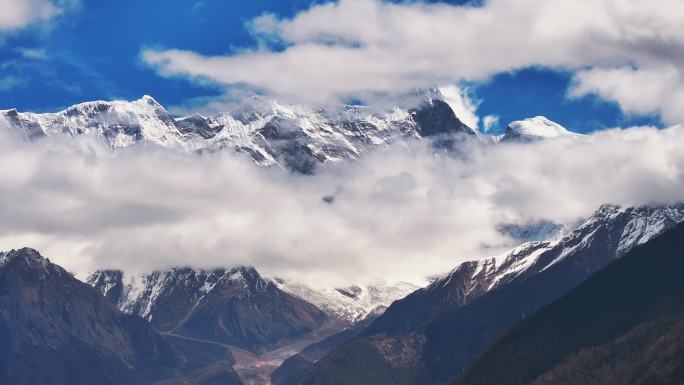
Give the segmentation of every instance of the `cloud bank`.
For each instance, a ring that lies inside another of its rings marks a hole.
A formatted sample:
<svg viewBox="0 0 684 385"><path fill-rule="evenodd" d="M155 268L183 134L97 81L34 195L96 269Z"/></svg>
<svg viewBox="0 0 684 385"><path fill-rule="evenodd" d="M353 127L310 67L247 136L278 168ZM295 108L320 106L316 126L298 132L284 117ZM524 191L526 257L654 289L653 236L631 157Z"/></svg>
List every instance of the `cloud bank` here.
<svg viewBox="0 0 684 385"><path fill-rule="evenodd" d="M227 85L244 85L279 97L314 103L406 93L414 89L463 81L485 81L495 74L535 66L579 71L574 97L594 93L618 103L629 113L662 113L668 124L684 120L681 110L671 107L681 100L684 39L681 28L684 23L684 3L678 0L605 0L587 1L565 0L487 0L480 6L457 6L440 3L404 2L395 3L378 0L341 0L331 3L317 4L289 19L282 19L268 13L250 22L251 32L259 42L256 48L246 48L223 56L206 56L191 51L149 49L142 52L142 59L164 76L180 76ZM644 105L633 107L628 85L638 89L645 88L650 92ZM612 75L610 84L603 84L601 80L606 71Z"/></svg>
<svg viewBox="0 0 684 385"><path fill-rule="evenodd" d="M490 144L466 143L459 157L440 155L418 143L376 151L361 161L335 164L314 176L289 175L281 170L261 168L230 152L193 156L146 145L114 150L91 138L46 138L30 144L7 135L4 129L0 141L0 250L28 246L36 247L52 259L81 275L98 268L121 268L135 272L180 265L208 267L250 264L269 276L281 276L314 284L362 282L380 278L414 280L450 269L462 261L495 254L515 245L515 241L495 230L500 223L523 224L542 219L563 222L586 216L606 201L626 205L684 201L684 127L674 127L660 131L650 128L611 130L580 138L559 138L531 144Z"/></svg>

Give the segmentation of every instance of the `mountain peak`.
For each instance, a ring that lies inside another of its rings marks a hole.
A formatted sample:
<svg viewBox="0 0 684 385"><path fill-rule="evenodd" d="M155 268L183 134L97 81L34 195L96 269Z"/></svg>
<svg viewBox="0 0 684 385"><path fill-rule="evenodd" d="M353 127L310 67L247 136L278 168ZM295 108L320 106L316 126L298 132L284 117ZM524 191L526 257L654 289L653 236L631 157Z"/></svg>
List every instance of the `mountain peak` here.
<svg viewBox="0 0 684 385"><path fill-rule="evenodd" d="M0 299L3 353L0 357L0 383L84 384L89 383L107 384L144 383L138 379L169 376L180 363L172 347L145 322L137 316L125 315L116 310L93 288L77 279L33 249L25 248L0 253Z"/></svg>
<svg viewBox="0 0 684 385"><path fill-rule="evenodd" d="M543 116L536 116L534 117L512 122L508 124L506 131L501 141L510 141L527 142L550 138L565 136L575 136L579 135L568 130L564 127Z"/></svg>
<svg viewBox="0 0 684 385"><path fill-rule="evenodd" d="M151 103L159 104L152 96L145 94L138 100L141 101L145 101Z"/></svg>
<svg viewBox="0 0 684 385"><path fill-rule="evenodd" d="M449 105L443 99L437 98L429 98L419 106L420 107L409 110L409 112L418 126L418 131L422 137L427 137L454 134L461 133L469 135L477 136L476 132L461 121Z"/></svg>
<svg viewBox="0 0 684 385"><path fill-rule="evenodd" d="M11 108L13 109L4 110L0 110L0 114L6 115L9 116L17 116L18 114L18 110L17 112L16 108Z"/></svg>
<svg viewBox="0 0 684 385"><path fill-rule="evenodd" d="M145 104L153 107L156 109L160 109L165 111L164 107L155 99L151 96L149 95L144 95L139 99L137 100L133 103L140 104Z"/></svg>
<svg viewBox="0 0 684 385"><path fill-rule="evenodd" d="M614 204L603 204L592 214L591 218L606 218L611 217L625 210L620 205Z"/></svg>
<svg viewBox="0 0 684 385"><path fill-rule="evenodd" d="M327 315L313 305L280 290L271 281L263 279L254 267L239 266L232 268L220 268L205 270L189 267L178 267L141 275L129 275L115 270L95 272L86 282L98 290L115 306L124 312L138 314L160 331L225 344L232 344L245 349L256 351L287 339L297 337L317 329L328 319Z"/></svg>
<svg viewBox="0 0 684 385"><path fill-rule="evenodd" d="M45 258L35 249L25 247L20 249L13 249L7 252L0 253L0 267L4 267L16 263L20 263L24 266L31 267L37 267L43 270L53 266L59 270L63 270L50 262L49 259Z"/></svg>

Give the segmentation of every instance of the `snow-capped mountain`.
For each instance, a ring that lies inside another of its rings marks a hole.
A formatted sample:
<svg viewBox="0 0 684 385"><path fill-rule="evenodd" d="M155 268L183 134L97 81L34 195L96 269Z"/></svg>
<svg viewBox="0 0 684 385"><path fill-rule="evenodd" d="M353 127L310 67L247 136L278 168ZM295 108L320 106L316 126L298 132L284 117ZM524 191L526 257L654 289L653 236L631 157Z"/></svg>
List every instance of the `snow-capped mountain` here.
<svg viewBox="0 0 684 385"><path fill-rule="evenodd" d="M277 164L292 170L309 173L320 163L344 159L356 159L369 149L407 138L422 138L462 134L475 136L476 132L461 122L440 95L429 94L419 107L409 109L393 108L381 113L372 112L362 107L347 107L339 111L329 111L308 106L286 104L273 101L246 103L230 112L207 117L197 114L176 119L149 95L133 102L119 101L101 101L82 103L55 113L21 113L14 110L0 111L0 120L29 139L57 135L89 135L100 138L113 147L125 147L137 143L151 143L184 151L214 151L227 148L246 154L261 166Z"/></svg>
<svg viewBox="0 0 684 385"><path fill-rule="evenodd" d="M30 139L61 134L72 136L79 135L89 135L101 138L114 147L125 147L138 142L146 141L169 147L180 147L186 145L187 140L177 126L174 118L158 103L151 96L145 96L139 100L131 102L123 101L97 101L78 104L56 113L45 113L41 114L27 113L20 113L15 110L0 111L0 119L21 133L25 133Z"/></svg>
<svg viewBox="0 0 684 385"><path fill-rule="evenodd" d="M108 270L95 272L86 281L96 288L113 304L126 313L138 314L147 320L157 329L167 334L237 346L249 350L258 351L271 347L284 340L298 337L316 330L329 321L327 315L310 303L282 291L271 281L263 279L255 269L246 267L210 271L188 268L179 268L139 275L127 275L120 271Z"/></svg>
<svg viewBox="0 0 684 385"><path fill-rule="evenodd" d="M455 377L494 339L513 325L564 294L613 261L684 221L684 206L622 208L614 205L604 205L574 231L558 240L529 242L499 256L463 263L449 273L423 288L394 303L355 339L337 348L313 366L294 383L303 384L325 383L333 378L340 382L348 383L352 379L358 383L367 383L382 373L401 373L400 378L387 380L387 384L442 384ZM373 362L348 361L343 358L362 356L370 351L375 353Z"/></svg>
<svg viewBox="0 0 684 385"><path fill-rule="evenodd" d="M116 148L125 147L140 143L149 143L186 152L217 151L227 149L244 154L262 166L276 165L302 173L312 173L322 163L361 158L364 153L378 147L411 139L426 139L436 147L453 148L458 137L477 137L477 132L460 121L438 90L421 93L422 102L416 107L393 107L380 112L359 106L347 106L341 109L330 110L304 105L287 104L273 100L248 100L228 112L207 116L196 114L178 118L173 116L152 97L145 96L135 101L97 101L78 104L56 113L32 113L18 112L14 109L0 111L0 127L7 126L32 141L45 136L64 135L70 136L85 135L96 137ZM485 142L529 142L563 136L578 136L541 115L533 118L511 122L502 136L480 138Z"/></svg>
<svg viewBox="0 0 684 385"><path fill-rule="evenodd" d="M624 208L614 205L604 205L576 230L560 240L524 243L510 251L494 257L462 264L445 277L432 285L447 286L452 279L464 270L470 270L470 282L476 284L465 293L480 290L486 292L517 279L525 278L542 272L561 262L565 259L586 250L599 243L610 249L611 259L618 258L637 246L645 243L684 220L684 206L677 206L657 208L648 207ZM584 262L595 265L602 262L593 258Z"/></svg>
<svg viewBox="0 0 684 385"><path fill-rule="evenodd" d="M559 124L552 121L542 116L535 117L509 123L503 136L499 137L501 142L529 142L565 136L575 136L579 135L568 130Z"/></svg>
<svg viewBox="0 0 684 385"><path fill-rule="evenodd" d="M519 323L486 349L454 385L517 384L586 384L617 385L645 383L652 384L666 384L679 375L684 367L682 352L684 348L684 281L681 275L684 270L684 225L680 224L600 271L565 295Z"/></svg>
<svg viewBox="0 0 684 385"><path fill-rule="evenodd" d="M625 208L614 205L604 205L574 231L559 239L528 242L500 255L489 258L462 263L449 273L393 305L376 322L375 328L387 320L392 323L403 322L404 326L422 324L445 308L463 306L498 288L520 281L528 280L549 270L558 264L573 271L572 275L586 276L625 254L633 248L650 240L684 220L684 205L661 207L649 207ZM411 322L403 318L410 316ZM394 312L406 313L400 315Z"/></svg>
<svg viewBox="0 0 684 385"><path fill-rule="evenodd" d="M362 320L375 312L381 312L393 302L404 297L420 287L408 282L399 282L394 284L378 283L367 285L355 285L344 288L329 288L315 289L303 284L276 279L277 286L284 291L312 303L325 312L332 318L351 324Z"/></svg>

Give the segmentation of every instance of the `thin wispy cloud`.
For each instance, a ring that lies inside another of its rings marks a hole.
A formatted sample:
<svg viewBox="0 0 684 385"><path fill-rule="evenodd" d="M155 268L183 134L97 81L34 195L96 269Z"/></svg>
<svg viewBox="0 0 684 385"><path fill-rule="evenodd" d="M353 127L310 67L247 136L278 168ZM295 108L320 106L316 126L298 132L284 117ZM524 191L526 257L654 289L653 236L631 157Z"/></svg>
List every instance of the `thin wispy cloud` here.
<svg viewBox="0 0 684 385"><path fill-rule="evenodd" d="M23 82L21 78L11 75L3 77L0 77L0 91L9 91L21 85L22 85Z"/></svg>
<svg viewBox="0 0 684 385"><path fill-rule="evenodd" d="M48 57L47 51L45 49L37 48L31 48L21 47L16 50L24 59L37 60L46 60Z"/></svg>

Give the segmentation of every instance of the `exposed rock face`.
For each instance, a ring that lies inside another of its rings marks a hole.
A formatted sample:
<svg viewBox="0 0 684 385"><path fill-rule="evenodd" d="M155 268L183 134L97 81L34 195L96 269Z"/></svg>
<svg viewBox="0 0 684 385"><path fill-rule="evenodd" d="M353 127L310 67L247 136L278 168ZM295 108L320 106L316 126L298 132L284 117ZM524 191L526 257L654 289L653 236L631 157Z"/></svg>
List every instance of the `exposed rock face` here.
<svg viewBox="0 0 684 385"><path fill-rule="evenodd" d="M273 282L263 279L254 268L240 267L232 269L220 269L209 271L187 268L176 268L166 271L128 277L118 271L98 271L86 280L96 288L115 305L123 311L138 314L149 321L152 326L165 333L232 345L257 352L271 347L285 340L298 337L317 329L329 320L327 315L312 304L282 291Z"/></svg>
<svg viewBox="0 0 684 385"><path fill-rule="evenodd" d="M0 253L0 360L0 383L81 384L93 383L104 384L142 383L149 379L164 377L179 365L173 349L139 316L123 314L117 310L93 288L75 279L67 272L30 248Z"/></svg>
<svg viewBox="0 0 684 385"><path fill-rule="evenodd" d="M417 124L417 133L422 137L433 137L441 135L450 135L459 132L465 133L471 135L476 135L475 131L460 121L453 111L445 101L438 99L429 99L419 107L409 111L413 121Z"/></svg>

